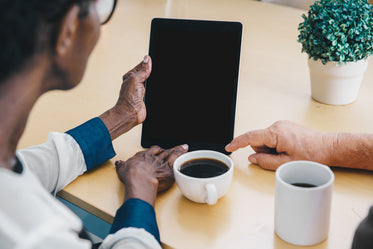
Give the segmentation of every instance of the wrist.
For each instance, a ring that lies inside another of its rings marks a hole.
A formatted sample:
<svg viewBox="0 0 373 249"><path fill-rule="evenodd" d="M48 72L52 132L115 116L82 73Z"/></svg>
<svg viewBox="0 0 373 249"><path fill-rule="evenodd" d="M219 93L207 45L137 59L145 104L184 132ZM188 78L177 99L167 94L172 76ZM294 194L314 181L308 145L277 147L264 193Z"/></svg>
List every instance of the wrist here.
<svg viewBox="0 0 373 249"><path fill-rule="evenodd" d="M330 166L337 166L349 168L353 168L369 170L373 170L373 134L362 134L342 133L334 134L333 144L330 149L331 153L331 159Z"/></svg>
<svg viewBox="0 0 373 249"><path fill-rule="evenodd" d="M130 199L139 199L144 201L150 204L150 205L154 207L157 194L158 185L158 181L155 177L150 179L142 179L139 181L126 181L125 184L125 196L124 201L126 201Z"/></svg>
<svg viewBox="0 0 373 249"><path fill-rule="evenodd" d="M339 134L335 133L323 133L322 136L322 144L324 145L320 151L320 155L319 162L329 166L333 166L337 165L337 159L338 157L337 152L337 148L339 148L340 138L339 139Z"/></svg>
<svg viewBox="0 0 373 249"><path fill-rule="evenodd" d="M137 116L135 115L128 114L124 114L121 112L117 111L115 107L112 107L114 108L110 109L99 116L99 117L103 122L107 128L110 134L112 140L113 140L126 132L130 130L137 125Z"/></svg>

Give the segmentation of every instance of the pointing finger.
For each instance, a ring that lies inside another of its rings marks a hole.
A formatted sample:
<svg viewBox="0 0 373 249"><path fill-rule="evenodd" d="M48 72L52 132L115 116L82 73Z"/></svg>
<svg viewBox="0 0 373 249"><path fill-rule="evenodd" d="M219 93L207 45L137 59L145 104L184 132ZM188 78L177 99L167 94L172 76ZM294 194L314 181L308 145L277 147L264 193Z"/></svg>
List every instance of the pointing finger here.
<svg viewBox="0 0 373 249"><path fill-rule="evenodd" d="M277 142L277 137L271 133L269 129L260 129L262 130L257 130L248 132L237 137L232 140L230 144L227 145L225 149L229 152L233 152L240 148L243 148L249 145L257 147L263 147L265 146L271 148L276 148Z"/></svg>

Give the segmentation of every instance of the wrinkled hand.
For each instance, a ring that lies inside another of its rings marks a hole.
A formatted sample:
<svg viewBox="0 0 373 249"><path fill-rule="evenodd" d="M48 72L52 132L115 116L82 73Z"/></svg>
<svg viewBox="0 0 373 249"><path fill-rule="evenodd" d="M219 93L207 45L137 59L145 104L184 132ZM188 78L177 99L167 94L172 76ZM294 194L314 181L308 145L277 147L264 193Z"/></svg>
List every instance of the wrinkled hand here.
<svg viewBox="0 0 373 249"><path fill-rule="evenodd" d="M103 121L108 129L111 136L112 140L126 132L144 121L146 117L146 109L144 101L145 89L144 83L151 73L152 63L150 56L145 56L143 61L124 75L119 97L114 107L102 114L100 117Z"/></svg>
<svg viewBox="0 0 373 249"><path fill-rule="evenodd" d="M282 164L289 161L298 160L310 160L326 164L328 164L330 160L330 154L333 147L333 140L330 134L308 129L288 121L278 121L266 129L260 130L250 131L233 139L230 144L226 146L226 150L230 152L236 151L238 149L250 145L256 153L249 156L249 161L260 166L265 169L271 170L275 170Z"/></svg>
<svg viewBox="0 0 373 249"><path fill-rule="evenodd" d="M146 115L146 110L144 102L145 89L144 84L145 80L149 77L151 70L152 65L150 56L145 56L143 61L130 71L126 73L123 77L123 82L121 88L119 97L115 107L126 115L135 116L135 125L142 123L145 119Z"/></svg>
<svg viewBox="0 0 373 249"><path fill-rule="evenodd" d="M120 180L125 184L126 195L125 200L132 198L137 198L145 201L154 206L155 200L157 193L164 191L170 188L174 182L173 164L177 157L178 157L188 150L188 145L182 145L166 150L155 145L146 151L139 152L126 161L115 161L116 171Z"/></svg>

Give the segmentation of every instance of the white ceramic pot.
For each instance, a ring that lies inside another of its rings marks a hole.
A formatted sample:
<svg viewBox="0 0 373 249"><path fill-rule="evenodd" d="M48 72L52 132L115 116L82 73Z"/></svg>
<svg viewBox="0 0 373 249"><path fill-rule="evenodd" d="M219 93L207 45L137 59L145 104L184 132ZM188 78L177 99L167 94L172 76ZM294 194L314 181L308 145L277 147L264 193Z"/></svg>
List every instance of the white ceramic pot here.
<svg viewBox="0 0 373 249"><path fill-rule="evenodd" d="M308 63L310 71L311 87L311 95L313 99L322 103L334 105L343 105L351 103L357 99L358 94L362 80L368 64L368 60L362 60L355 62L349 62L345 64L341 63L339 66L337 62L328 62L324 66L320 60L315 61L309 58Z"/></svg>
<svg viewBox="0 0 373 249"><path fill-rule="evenodd" d="M308 10L310 5L314 3L315 0L260 0L264 2L269 2L284 5L301 9Z"/></svg>

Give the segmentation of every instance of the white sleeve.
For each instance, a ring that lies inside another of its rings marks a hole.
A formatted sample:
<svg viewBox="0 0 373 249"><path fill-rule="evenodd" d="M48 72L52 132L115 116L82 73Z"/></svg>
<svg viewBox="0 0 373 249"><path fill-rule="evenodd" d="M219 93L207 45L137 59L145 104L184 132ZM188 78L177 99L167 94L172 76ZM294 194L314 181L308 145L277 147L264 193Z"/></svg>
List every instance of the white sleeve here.
<svg viewBox="0 0 373 249"><path fill-rule="evenodd" d="M82 151L78 144L70 134L53 132L48 135L48 140L46 143L17 151L17 156L23 165L26 165L39 179L42 185L50 192L54 194L61 190L78 176L85 172L87 169Z"/></svg>
<svg viewBox="0 0 373 249"><path fill-rule="evenodd" d="M116 233L108 235L99 248L100 249L157 249L162 249L158 242L154 237L154 236L147 232L146 230L137 228L125 228L118 230Z"/></svg>

